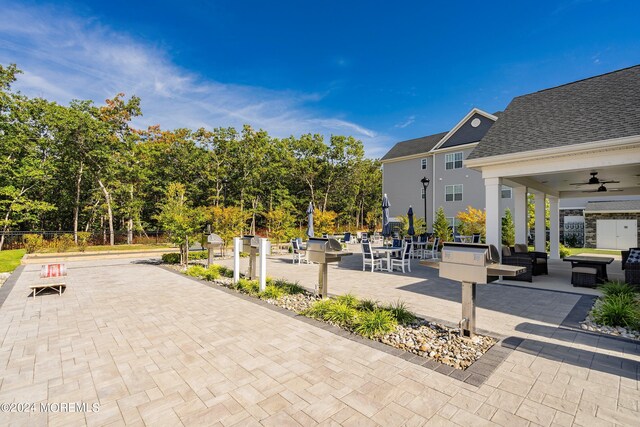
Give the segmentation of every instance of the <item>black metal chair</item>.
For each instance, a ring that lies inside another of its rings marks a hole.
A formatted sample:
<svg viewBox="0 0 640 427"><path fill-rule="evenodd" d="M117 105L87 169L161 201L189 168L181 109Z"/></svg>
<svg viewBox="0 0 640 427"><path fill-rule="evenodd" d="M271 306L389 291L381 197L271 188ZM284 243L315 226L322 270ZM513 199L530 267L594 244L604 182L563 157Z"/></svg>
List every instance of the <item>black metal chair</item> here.
<svg viewBox="0 0 640 427"><path fill-rule="evenodd" d="M640 248L631 248L627 251L621 251L622 257L622 269L625 273L625 282L631 285L640 285L640 261L638 261L638 257L640 257Z"/></svg>

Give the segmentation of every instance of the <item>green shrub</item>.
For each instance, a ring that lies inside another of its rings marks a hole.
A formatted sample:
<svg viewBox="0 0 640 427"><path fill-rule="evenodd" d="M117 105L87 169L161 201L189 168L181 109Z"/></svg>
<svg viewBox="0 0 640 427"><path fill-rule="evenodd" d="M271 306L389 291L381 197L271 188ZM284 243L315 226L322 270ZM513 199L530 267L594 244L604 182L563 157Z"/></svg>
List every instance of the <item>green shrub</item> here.
<svg viewBox="0 0 640 427"><path fill-rule="evenodd" d="M180 262L180 254L178 253L164 253L166 254L162 254L161 258L164 263L171 264L179 264Z"/></svg>
<svg viewBox="0 0 640 427"><path fill-rule="evenodd" d="M323 317L324 320L329 321L341 326L348 326L352 325L355 321L358 315L357 311L354 307L350 305L345 302L341 302L337 300L330 304L326 312Z"/></svg>
<svg viewBox="0 0 640 427"><path fill-rule="evenodd" d="M217 280L221 275L220 272L220 266L218 265L210 265L206 270L205 268L202 278L209 281Z"/></svg>
<svg viewBox="0 0 640 427"><path fill-rule="evenodd" d="M392 303L384 307L384 310L388 311L395 318L398 323L405 325L413 322L416 318L415 314L408 310L405 303L399 300L394 303Z"/></svg>
<svg viewBox="0 0 640 427"><path fill-rule="evenodd" d="M74 245L74 240L72 235L68 234L57 235L53 240L53 245L57 252L65 252L69 249Z"/></svg>
<svg viewBox="0 0 640 427"><path fill-rule="evenodd" d="M628 296L632 298L637 297L637 291L635 287L619 281L609 281L600 286L599 288L602 292L605 298L613 296L624 295Z"/></svg>
<svg viewBox="0 0 640 427"><path fill-rule="evenodd" d="M564 258L571 255L571 252L569 248L562 244L560 244L559 247L559 254L561 258Z"/></svg>
<svg viewBox="0 0 640 427"><path fill-rule="evenodd" d="M333 300L327 299L323 299L317 301L311 305L308 309L301 313L307 316L319 319L324 319L326 314L330 309L333 304Z"/></svg>
<svg viewBox="0 0 640 427"><path fill-rule="evenodd" d="M244 279L239 279L235 286L236 289L243 293L251 295L258 295L260 291L259 288L259 283L256 281Z"/></svg>
<svg viewBox="0 0 640 427"><path fill-rule="evenodd" d="M77 245L80 252L85 252L88 246L90 238L91 238L91 233L87 232L78 232L77 235Z"/></svg>
<svg viewBox="0 0 640 427"><path fill-rule="evenodd" d="M204 260L208 259L208 252L206 251L190 251L189 254L189 260Z"/></svg>
<svg viewBox="0 0 640 427"><path fill-rule="evenodd" d="M358 306L359 302L358 298L354 295L350 293L346 293L348 294L338 296L334 299L338 302L344 304L349 307L354 308Z"/></svg>
<svg viewBox="0 0 640 427"><path fill-rule="evenodd" d="M221 276L228 278L233 278L233 269L228 268L224 266L219 265L218 267L218 271Z"/></svg>
<svg viewBox="0 0 640 427"><path fill-rule="evenodd" d="M283 289L274 285L267 285L264 291L260 293L260 298L267 299L272 299L276 300L280 298L285 295L285 293Z"/></svg>
<svg viewBox="0 0 640 427"><path fill-rule="evenodd" d="M358 305L358 309L362 311L373 311L378 308L379 302L375 300L371 299L362 299Z"/></svg>
<svg viewBox="0 0 640 427"><path fill-rule="evenodd" d="M36 252L41 249L44 245L44 241L42 235L36 234L25 234L24 237L24 245L26 253L30 254Z"/></svg>
<svg viewBox="0 0 640 427"><path fill-rule="evenodd" d="M196 277L200 278L204 276L207 270L207 269L202 266L198 265L197 265L189 267L186 271L186 274L193 277Z"/></svg>
<svg viewBox="0 0 640 427"><path fill-rule="evenodd" d="M285 293L290 295L295 294L299 294L304 293L307 291L297 283L293 283L280 279L273 281L273 285L277 287L282 289Z"/></svg>
<svg viewBox="0 0 640 427"><path fill-rule="evenodd" d="M640 321L640 312L637 301L634 297L627 294L613 295L607 296L597 303L592 313L594 320L600 324L613 327L619 326L632 328L633 329L638 328Z"/></svg>
<svg viewBox="0 0 640 427"><path fill-rule="evenodd" d="M393 315L390 311L379 309L372 311L365 311L361 312L356 323L354 331L359 334L369 338L372 338L392 332L397 326L397 322Z"/></svg>

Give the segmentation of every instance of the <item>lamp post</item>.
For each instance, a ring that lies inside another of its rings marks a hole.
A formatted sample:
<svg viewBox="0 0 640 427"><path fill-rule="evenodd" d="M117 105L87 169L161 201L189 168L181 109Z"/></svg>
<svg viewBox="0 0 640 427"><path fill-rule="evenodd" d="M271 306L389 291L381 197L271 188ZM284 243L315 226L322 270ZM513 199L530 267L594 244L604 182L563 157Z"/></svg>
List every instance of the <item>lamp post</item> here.
<svg viewBox="0 0 640 427"><path fill-rule="evenodd" d="M422 183L423 187L424 195L423 193L424 201L424 220L425 234L428 230L427 215L427 191L426 191L430 183L429 179L425 177L424 177L419 181Z"/></svg>

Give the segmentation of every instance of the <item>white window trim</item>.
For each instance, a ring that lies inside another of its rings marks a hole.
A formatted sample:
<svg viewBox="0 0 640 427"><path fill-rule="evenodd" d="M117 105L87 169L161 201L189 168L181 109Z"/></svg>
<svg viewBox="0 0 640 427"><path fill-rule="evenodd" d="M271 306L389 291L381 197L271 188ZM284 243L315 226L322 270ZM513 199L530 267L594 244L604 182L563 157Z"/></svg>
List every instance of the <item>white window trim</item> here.
<svg viewBox="0 0 640 427"><path fill-rule="evenodd" d="M464 167L463 163L464 161L464 155L463 151L455 151L457 152L447 153L445 155L445 170L451 170L460 169ZM456 163L458 162L457 157L458 153L460 156L460 166L456 168ZM453 167L449 168L447 167L449 163L452 163ZM452 160L450 161L447 159L451 158Z"/></svg>
<svg viewBox="0 0 640 427"><path fill-rule="evenodd" d="M462 202L464 199L464 191L463 184L454 184L450 185L445 185L445 191L444 189L445 195L445 202ZM453 197L453 200L447 200L447 188L449 188L450 187L454 188L453 189L451 193ZM455 187L459 186L460 187L460 191L461 199L459 200L455 200L455 195L459 193L456 193L455 188Z"/></svg>
<svg viewBox="0 0 640 427"><path fill-rule="evenodd" d="M501 198L504 199L511 199L513 196L512 192L512 188L507 186L502 186L501 191ZM508 191L507 190L509 191L509 195L508 197L504 197L503 194L504 191Z"/></svg>

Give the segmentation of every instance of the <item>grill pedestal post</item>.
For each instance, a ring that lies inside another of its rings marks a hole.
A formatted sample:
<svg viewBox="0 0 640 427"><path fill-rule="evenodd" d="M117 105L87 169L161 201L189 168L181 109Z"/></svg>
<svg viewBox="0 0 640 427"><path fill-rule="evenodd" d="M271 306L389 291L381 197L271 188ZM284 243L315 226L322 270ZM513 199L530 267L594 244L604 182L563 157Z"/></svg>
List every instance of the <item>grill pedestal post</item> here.
<svg viewBox="0 0 640 427"><path fill-rule="evenodd" d="M462 281L462 311L461 332L462 336L471 338L475 335L476 313L476 306L475 302L476 298L476 283L472 282Z"/></svg>
<svg viewBox="0 0 640 427"><path fill-rule="evenodd" d="M257 276L257 258L257 247L252 246L250 250L249 269L249 280L255 280Z"/></svg>
<svg viewBox="0 0 640 427"><path fill-rule="evenodd" d="M327 297L328 271L328 263L320 263L319 268L318 285L315 293L323 299Z"/></svg>

